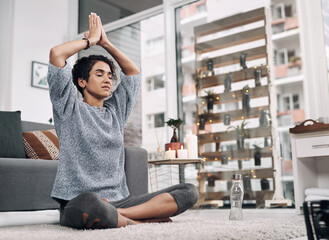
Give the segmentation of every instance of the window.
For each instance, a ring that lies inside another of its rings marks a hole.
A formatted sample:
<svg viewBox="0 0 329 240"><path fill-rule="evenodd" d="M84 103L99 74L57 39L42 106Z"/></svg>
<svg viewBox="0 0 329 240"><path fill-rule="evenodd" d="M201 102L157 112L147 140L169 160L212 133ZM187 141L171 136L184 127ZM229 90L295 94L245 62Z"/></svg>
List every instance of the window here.
<svg viewBox="0 0 329 240"><path fill-rule="evenodd" d="M287 57L288 59L287 53L287 49L283 49L276 52L276 63L277 67L279 65L284 65L288 63Z"/></svg>
<svg viewBox="0 0 329 240"><path fill-rule="evenodd" d="M288 53L288 58L289 62L291 62L291 58L296 56L295 51L296 50L289 50Z"/></svg>
<svg viewBox="0 0 329 240"><path fill-rule="evenodd" d="M148 40L146 43L146 51L148 54L148 56L153 56L159 54L164 53L164 37L162 36L156 38Z"/></svg>
<svg viewBox="0 0 329 240"><path fill-rule="evenodd" d="M282 4L277 4L279 5L274 5L272 8L272 17L274 20L281 19L285 17L284 12L284 5Z"/></svg>
<svg viewBox="0 0 329 240"><path fill-rule="evenodd" d="M155 114L149 115L147 117L147 125L148 129L158 128L159 127L163 127L164 125L164 113L159 113Z"/></svg>
<svg viewBox="0 0 329 240"><path fill-rule="evenodd" d="M298 94L294 94L292 100L293 98L293 109L296 110L296 109L300 109L299 96Z"/></svg>
<svg viewBox="0 0 329 240"><path fill-rule="evenodd" d="M154 90L164 88L164 84L165 76L164 74L159 74L161 75L150 76L152 77L147 77L147 88L149 92Z"/></svg>
<svg viewBox="0 0 329 240"><path fill-rule="evenodd" d="M107 1L100 0L94 1L96 0L79 0L79 24L78 28L80 33L88 30L89 25L88 20L88 16L91 12L95 12L101 17L103 25L126 17L142 11L162 4L163 2L162 0L142 1L123 1L105 0Z"/></svg>
<svg viewBox="0 0 329 240"><path fill-rule="evenodd" d="M198 13L202 13L207 11L206 4L201 4L203 5L198 5L197 7L197 11Z"/></svg>
<svg viewBox="0 0 329 240"><path fill-rule="evenodd" d="M283 8L285 8L285 17L287 18L288 17L292 17L293 16L292 11L292 6L291 5L287 5Z"/></svg>
<svg viewBox="0 0 329 240"><path fill-rule="evenodd" d="M300 98L298 94L284 94L282 97L282 105L281 110L282 112L294 110L300 109Z"/></svg>

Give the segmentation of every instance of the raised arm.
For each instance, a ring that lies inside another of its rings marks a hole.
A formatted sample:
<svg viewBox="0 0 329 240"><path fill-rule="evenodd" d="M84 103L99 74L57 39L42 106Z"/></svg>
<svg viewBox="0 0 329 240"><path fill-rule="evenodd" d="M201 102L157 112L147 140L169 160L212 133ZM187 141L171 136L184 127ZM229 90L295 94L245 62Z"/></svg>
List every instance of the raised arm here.
<svg viewBox="0 0 329 240"><path fill-rule="evenodd" d="M111 43L108 39L104 30L103 25L101 28L101 35L100 39L97 44L103 47L117 62L124 73L126 75L134 75L139 74L140 70L136 64L131 60L122 52Z"/></svg>
<svg viewBox="0 0 329 240"><path fill-rule="evenodd" d="M89 35L88 40L76 40L70 41L59 45L54 47L50 50L50 54L49 59L50 59L50 63L57 67L62 68L65 66L65 63L67 59L76 53L85 48L88 47L88 42L89 40L89 47L93 46L93 45L97 44L101 37L102 31L102 27L100 19L95 13L91 13L89 16Z"/></svg>

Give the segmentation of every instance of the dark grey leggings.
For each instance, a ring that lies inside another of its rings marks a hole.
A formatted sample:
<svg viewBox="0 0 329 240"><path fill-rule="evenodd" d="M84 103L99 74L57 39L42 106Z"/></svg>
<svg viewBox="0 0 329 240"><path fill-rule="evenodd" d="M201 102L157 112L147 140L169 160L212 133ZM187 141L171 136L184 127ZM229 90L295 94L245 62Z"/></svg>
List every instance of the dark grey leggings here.
<svg viewBox="0 0 329 240"><path fill-rule="evenodd" d="M169 193L175 200L178 206L178 211L173 215L175 216L194 206L197 201L199 196L197 188L191 184L186 183L172 186L162 190L148 194L128 197L119 201L107 203L96 193L84 193L79 195L68 202L61 200L60 219L60 225L63 226L79 229L90 229L113 228L117 227L118 223L118 214L116 208L126 208L142 204L156 196L163 193Z"/></svg>

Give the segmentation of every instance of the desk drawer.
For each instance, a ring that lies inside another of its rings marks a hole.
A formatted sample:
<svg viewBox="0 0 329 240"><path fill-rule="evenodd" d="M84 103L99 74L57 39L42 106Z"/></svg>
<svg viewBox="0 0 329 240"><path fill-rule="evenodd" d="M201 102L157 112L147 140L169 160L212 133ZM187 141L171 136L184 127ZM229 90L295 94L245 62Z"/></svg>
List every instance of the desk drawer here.
<svg viewBox="0 0 329 240"><path fill-rule="evenodd" d="M323 136L319 137L315 137L299 139L296 139L296 151L297 157L312 157L325 156L329 156L329 136Z"/></svg>

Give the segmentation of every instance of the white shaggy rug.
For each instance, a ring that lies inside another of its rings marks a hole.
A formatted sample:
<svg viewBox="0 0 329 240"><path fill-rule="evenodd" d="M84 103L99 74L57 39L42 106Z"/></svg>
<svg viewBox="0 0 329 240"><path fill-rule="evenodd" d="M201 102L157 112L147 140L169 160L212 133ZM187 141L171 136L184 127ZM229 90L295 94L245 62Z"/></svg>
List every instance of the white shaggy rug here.
<svg viewBox="0 0 329 240"><path fill-rule="evenodd" d="M95 230L75 230L55 225L38 225L7 227L0 227L0 239L26 240L31 239L36 240L40 239L45 240L51 239L58 240L62 240L67 239L72 240L107 239L143 240L148 239L184 240L199 239L211 240L218 239L250 239L254 240L259 239L294 239L306 236L306 229L303 215L296 215L294 209L243 209L244 221L228 221L229 209L214 209L210 210L190 210L176 217L172 218L173 223L149 223L125 227L117 229Z"/></svg>

